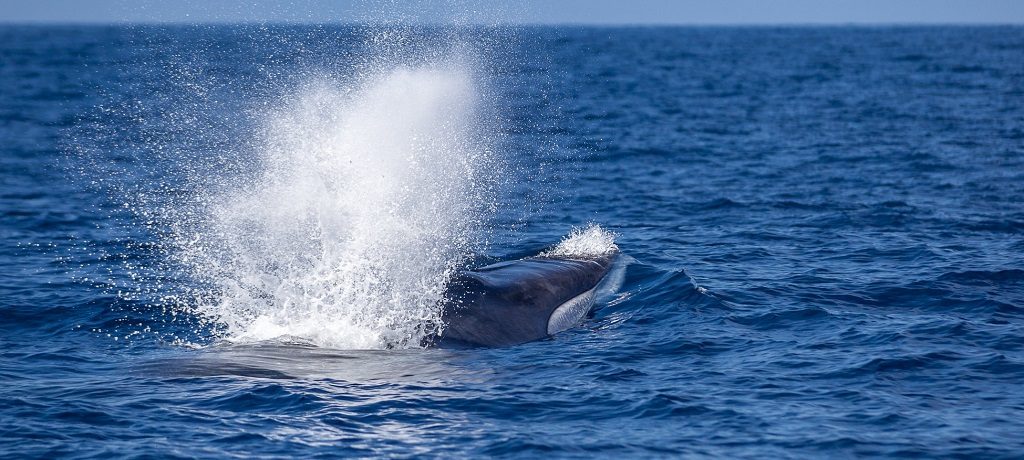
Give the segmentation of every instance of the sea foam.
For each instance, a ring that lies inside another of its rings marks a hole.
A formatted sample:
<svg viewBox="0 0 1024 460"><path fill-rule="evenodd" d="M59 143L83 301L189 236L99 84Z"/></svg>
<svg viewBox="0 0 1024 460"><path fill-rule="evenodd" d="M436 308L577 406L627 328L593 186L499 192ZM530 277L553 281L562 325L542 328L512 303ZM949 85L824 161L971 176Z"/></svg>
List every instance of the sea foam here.
<svg viewBox="0 0 1024 460"><path fill-rule="evenodd" d="M550 257L595 257L611 254L617 251L618 247L615 243L615 234L596 224L592 223L583 228L575 227L553 248L540 255Z"/></svg>

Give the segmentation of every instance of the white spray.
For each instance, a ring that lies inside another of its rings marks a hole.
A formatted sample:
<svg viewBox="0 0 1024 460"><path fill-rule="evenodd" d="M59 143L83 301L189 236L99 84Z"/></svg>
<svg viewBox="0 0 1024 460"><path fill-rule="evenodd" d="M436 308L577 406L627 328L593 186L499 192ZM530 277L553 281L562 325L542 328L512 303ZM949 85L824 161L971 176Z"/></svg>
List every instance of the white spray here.
<svg viewBox="0 0 1024 460"><path fill-rule="evenodd" d="M304 89L287 106L267 115L260 170L256 177L240 178L202 198L206 206L199 223L181 223L174 233L175 257L215 292L194 310L221 329L223 338L236 343L294 336L321 346L340 348L414 347L438 325L438 306L447 280L479 243L484 216L493 205L493 143L479 124L479 89L471 73L452 61L394 68L362 78L354 85L325 80Z"/></svg>

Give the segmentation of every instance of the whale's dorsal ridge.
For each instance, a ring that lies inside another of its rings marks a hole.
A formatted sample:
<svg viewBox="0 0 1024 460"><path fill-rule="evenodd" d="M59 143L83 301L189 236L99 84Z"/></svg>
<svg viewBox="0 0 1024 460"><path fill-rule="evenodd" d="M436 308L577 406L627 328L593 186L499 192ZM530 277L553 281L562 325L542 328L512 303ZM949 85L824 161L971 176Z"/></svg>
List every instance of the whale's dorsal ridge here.
<svg viewBox="0 0 1024 460"><path fill-rule="evenodd" d="M542 255L518 260L501 262L459 273L450 284L442 317L444 325L440 335L441 343L450 342L487 346L513 345L543 338L577 324L593 306L595 289L607 275L618 253L589 257L562 257Z"/></svg>

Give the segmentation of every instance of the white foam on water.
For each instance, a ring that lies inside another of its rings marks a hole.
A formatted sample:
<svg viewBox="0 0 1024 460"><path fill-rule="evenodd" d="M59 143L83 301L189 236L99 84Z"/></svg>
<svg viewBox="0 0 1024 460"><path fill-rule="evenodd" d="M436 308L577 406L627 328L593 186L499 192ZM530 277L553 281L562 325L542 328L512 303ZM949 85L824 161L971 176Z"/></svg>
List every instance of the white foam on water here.
<svg viewBox="0 0 1024 460"><path fill-rule="evenodd" d="M596 257L611 254L617 251L618 247L615 243L615 234L596 224L592 223L583 228L575 227L553 248L540 255L550 257Z"/></svg>
<svg viewBox="0 0 1024 460"><path fill-rule="evenodd" d="M447 281L479 244L485 214L494 207L492 139L480 122L481 91L472 73L456 59L431 63L396 67L361 77L354 83L323 80L302 89L283 108L267 113L258 175L236 178L204 196L205 209L195 212L197 222L180 222L174 234L175 258L211 289L192 310L219 329L224 340L243 343L293 336L325 347L355 349L414 347L439 324L439 303Z"/></svg>

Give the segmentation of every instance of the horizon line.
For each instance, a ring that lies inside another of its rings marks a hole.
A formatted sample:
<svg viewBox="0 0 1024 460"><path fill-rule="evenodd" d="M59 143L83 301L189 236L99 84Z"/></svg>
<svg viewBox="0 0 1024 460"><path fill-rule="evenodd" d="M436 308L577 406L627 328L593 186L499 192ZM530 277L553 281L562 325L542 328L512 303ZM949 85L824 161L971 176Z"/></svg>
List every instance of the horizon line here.
<svg viewBox="0 0 1024 460"><path fill-rule="evenodd" d="M82 20L8 20L0 19L0 26L108 26L153 25L197 26L202 25L299 25L376 26L399 25L410 26L447 27L595 27L604 28L627 27L811 27L819 26L828 27L875 27L880 26L911 27L948 26L957 27L982 26L1003 27L1024 26L1024 22L972 21L918 21L854 21L844 22L836 21L774 22L626 22L550 21L517 21L486 23L482 22L472 23L432 22L427 21L417 22L388 21L374 22L344 21L260 20L229 20L225 21L211 20L186 21L174 20L122 20L104 21Z"/></svg>

